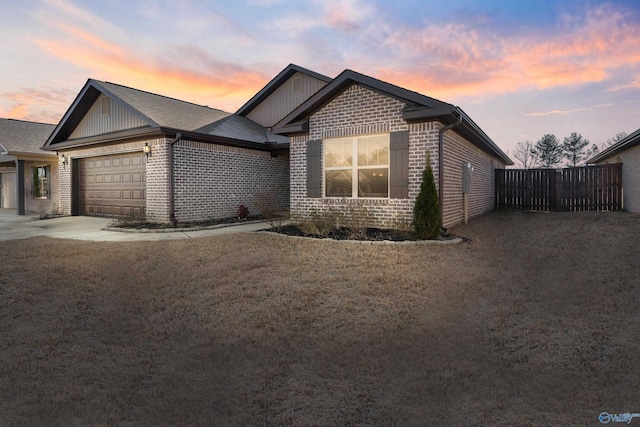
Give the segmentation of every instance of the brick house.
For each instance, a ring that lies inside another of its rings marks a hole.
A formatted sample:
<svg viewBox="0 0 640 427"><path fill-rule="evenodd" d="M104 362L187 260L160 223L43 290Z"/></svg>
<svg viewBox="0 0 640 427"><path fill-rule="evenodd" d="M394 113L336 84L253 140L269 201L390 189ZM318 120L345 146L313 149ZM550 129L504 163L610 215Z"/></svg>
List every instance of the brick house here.
<svg viewBox="0 0 640 427"><path fill-rule="evenodd" d="M624 189L624 199L623 206L625 210L636 213L640 213L640 128L627 137L612 145L587 161L588 164L600 164L623 163L622 174L622 181Z"/></svg>
<svg viewBox="0 0 640 427"><path fill-rule="evenodd" d="M15 209L18 215L25 215L25 212L34 212L46 214L57 213L58 209L58 162L55 153L42 151L40 147L55 128L56 125L11 119L0 119L0 208Z"/></svg>
<svg viewBox="0 0 640 427"><path fill-rule="evenodd" d="M234 114L106 82L89 79L45 144L44 150L59 153L59 203L62 213L76 215L123 216L143 216L154 222L189 221L234 216L240 204L248 205L250 212L258 213L253 199L259 192L273 192L279 206L290 206L293 213L305 215L315 210L363 204L375 217L374 226L391 226L399 221L410 222L426 159L429 154L437 179L445 227L493 209L493 170L513 163L460 108L349 70L333 79L292 64L281 72Z"/></svg>
<svg viewBox="0 0 640 427"><path fill-rule="evenodd" d="M290 205L293 215L303 215L330 207L346 208L357 203L375 217L375 225L383 227L412 220L413 205L419 192L423 171L429 154L439 190L444 226L450 226L494 209L494 169L514 164L507 155L458 107L346 69L271 127L272 132L290 137ZM463 187L463 177L467 172L468 184Z"/></svg>
<svg viewBox="0 0 640 427"><path fill-rule="evenodd" d="M235 216L239 205L247 206L251 214L258 213L254 203L255 195L262 191L272 192L277 204L287 207L289 194L288 138L274 134L250 119L218 110L111 83L89 79L44 145L43 150L59 153L59 204L61 212L68 215L89 215L123 217L136 216L155 222L192 221Z"/></svg>

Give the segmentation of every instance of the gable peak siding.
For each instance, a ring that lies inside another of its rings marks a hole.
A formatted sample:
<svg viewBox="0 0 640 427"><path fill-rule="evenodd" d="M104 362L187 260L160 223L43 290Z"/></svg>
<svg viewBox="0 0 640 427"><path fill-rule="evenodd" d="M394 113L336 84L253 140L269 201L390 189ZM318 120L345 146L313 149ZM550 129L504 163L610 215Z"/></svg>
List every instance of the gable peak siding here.
<svg viewBox="0 0 640 427"><path fill-rule="evenodd" d="M141 117L134 114L119 103L112 100L110 102L110 114L106 116L102 116L101 109L101 102L102 96L99 96L71 134L68 139L73 139L94 136L117 131L139 128L148 125Z"/></svg>
<svg viewBox="0 0 640 427"><path fill-rule="evenodd" d="M299 72L297 72L285 82L262 102L247 114L248 118L265 127L272 127L319 90L326 85L326 82ZM300 79L300 92L294 92L294 79Z"/></svg>
<svg viewBox="0 0 640 427"><path fill-rule="evenodd" d="M313 211L321 211L342 206L347 207L354 203L363 203L374 218L374 226L391 227L402 222L408 225L412 220L414 203L420 188L422 173L426 164L426 154L430 153L433 170L437 177L438 151L438 131L440 124L436 122L429 122L408 124L402 117L403 102L357 85L352 85L310 117L308 135L298 135L291 137L290 148L291 170L291 210L293 214L303 217ZM377 133L391 133L404 132L408 133L408 185L405 197L382 199L352 199L318 198L307 197L307 177L308 141L321 140L328 138L353 136Z"/></svg>

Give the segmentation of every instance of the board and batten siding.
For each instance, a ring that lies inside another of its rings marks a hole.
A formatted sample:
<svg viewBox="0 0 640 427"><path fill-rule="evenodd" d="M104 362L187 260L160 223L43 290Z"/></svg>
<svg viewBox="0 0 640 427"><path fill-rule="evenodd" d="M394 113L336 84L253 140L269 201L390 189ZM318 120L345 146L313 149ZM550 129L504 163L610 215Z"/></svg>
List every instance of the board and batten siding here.
<svg viewBox="0 0 640 427"><path fill-rule="evenodd" d="M305 101L320 89L327 84L323 81L305 74L297 72L279 87L265 100L247 114L247 117L265 127L272 127ZM298 92L294 92L294 80L298 78L301 79L301 90Z"/></svg>
<svg viewBox="0 0 640 427"><path fill-rule="evenodd" d="M96 100L80 123L69 137L71 139L93 136L111 132L137 128L148 125L145 121L118 103L110 99L110 110L109 115L102 116L101 112L101 96Z"/></svg>

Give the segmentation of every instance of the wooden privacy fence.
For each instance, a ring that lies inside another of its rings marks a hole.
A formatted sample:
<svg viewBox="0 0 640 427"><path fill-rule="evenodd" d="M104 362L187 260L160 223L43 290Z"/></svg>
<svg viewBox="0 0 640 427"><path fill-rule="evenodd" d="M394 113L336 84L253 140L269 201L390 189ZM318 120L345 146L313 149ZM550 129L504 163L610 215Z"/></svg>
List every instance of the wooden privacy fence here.
<svg viewBox="0 0 640 427"><path fill-rule="evenodd" d="M495 169L495 208L501 210L574 211L615 211L623 209L622 168L622 163L559 169Z"/></svg>

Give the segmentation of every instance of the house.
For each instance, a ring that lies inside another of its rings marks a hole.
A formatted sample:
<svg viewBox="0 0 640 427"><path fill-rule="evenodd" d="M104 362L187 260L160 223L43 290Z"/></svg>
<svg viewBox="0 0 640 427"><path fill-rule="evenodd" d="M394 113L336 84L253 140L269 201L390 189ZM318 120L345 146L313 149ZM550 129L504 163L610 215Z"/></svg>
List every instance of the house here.
<svg viewBox="0 0 640 427"><path fill-rule="evenodd" d="M58 160L55 153L47 152L40 149L56 125L3 118L0 122L0 208L8 208L15 209L18 215L25 215L25 212L35 212L49 214L58 212Z"/></svg>
<svg viewBox="0 0 640 427"><path fill-rule="evenodd" d="M640 128L627 137L612 145L587 161L588 164L599 164L622 163L622 181L624 189L624 199L623 205L624 209L631 212L640 213Z"/></svg>
<svg viewBox="0 0 640 427"><path fill-rule="evenodd" d="M234 114L115 84L89 79L44 145L44 150L59 153L59 205L62 213L75 215L138 216L154 222L193 221L234 216L239 205L244 204L253 212L258 212L253 199L260 193L269 192L278 207L289 206L296 215L307 215L314 211L363 205L374 217L374 226L387 226L410 221L427 159L431 160L437 179L444 222L448 226L494 209L494 169L514 164L481 129L458 107L349 70L332 79L291 63Z"/></svg>
<svg viewBox="0 0 640 427"><path fill-rule="evenodd" d="M375 219L372 225L386 227L411 221L414 203L419 192L427 157L431 162L438 186L444 226L449 226L492 210L494 206L494 169L514 164L510 158L458 107L350 70L346 70L337 77L320 85L317 91L285 115L277 114L260 122L276 134L289 137L290 181L290 207L293 214L301 216L331 208L347 209L351 206L364 207ZM279 105L277 92L269 93L269 88L293 86L293 75L281 74L281 81L272 81L259 94L259 108L249 103L236 113L247 116L253 112L255 121L267 115L261 105Z"/></svg>
<svg viewBox="0 0 640 427"><path fill-rule="evenodd" d="M254 198L258 192L271 192L276 205L287 206L289 202L289 177L288 138L273 133L249 118L112 83L89 79L44 145L43 150L59 153L59 206L63 214L145 218L152 222L193 221L235 216L239 205L247 206L251 214L258 213L254 205Z"/></svg>

